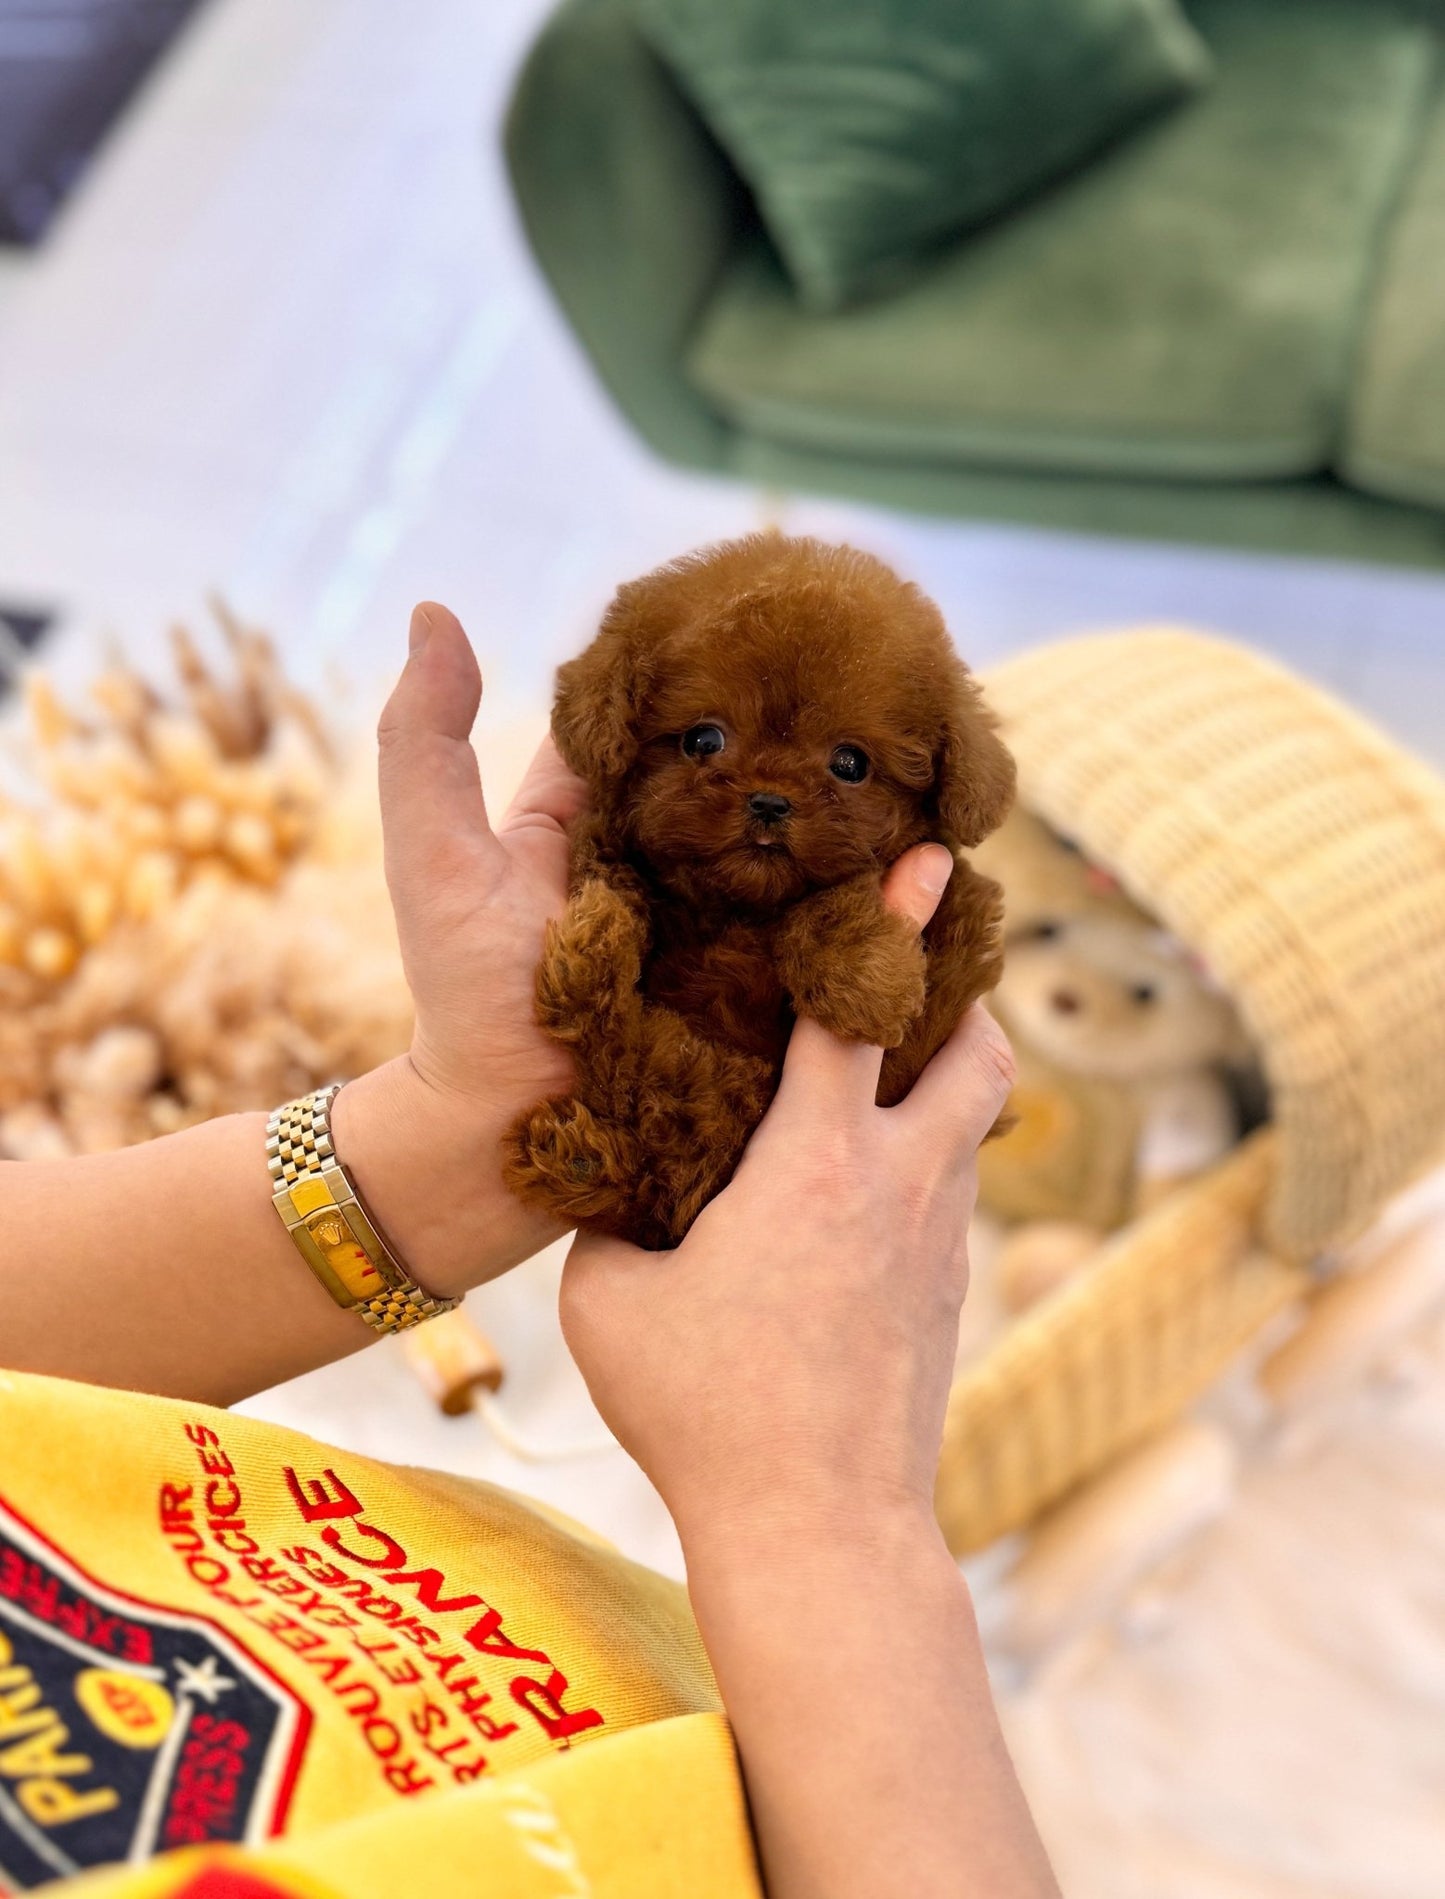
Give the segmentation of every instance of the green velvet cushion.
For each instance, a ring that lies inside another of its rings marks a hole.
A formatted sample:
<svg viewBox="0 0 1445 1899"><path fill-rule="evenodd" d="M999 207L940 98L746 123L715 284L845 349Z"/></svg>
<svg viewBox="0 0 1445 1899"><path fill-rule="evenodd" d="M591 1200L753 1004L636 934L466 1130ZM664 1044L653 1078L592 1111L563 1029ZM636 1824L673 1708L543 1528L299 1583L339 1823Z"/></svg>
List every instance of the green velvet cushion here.
<svg viewBox="0 0 1445 1899"><path fill-rule="evenodd" d="M919 281L889 300L825 318L804 310L761 238L740 250L692 341L689 372L719 411L749 434L812 450L902 462L1227 480L1303 475L1327 466L1336 443L1358 320L1380 236L1415 151L1428 100L1436 38L1395 10L1357 0L1194 0L1195 19L1217 58L1216 80L1197 101L1109 153L1079 177L1015 215L961 241Z"/></svg>
<svg viewBox="0 0 1445 1899"><path fill-rule="evenodd" d="M999 211L1203 81L1209 68L1206 51L1172 0L634 0L640 26L677 76L755 194L764 220L808 306L824 311L887 286L930 243Z"/></svg>
<svg viewBox="0 0 1445 1899"><path fill-rule="evenodd" d="M752 221L751 208L733 170L636 27L628 0L562 0L533 45L519 73L505 123L505 150L519 209L537 260L600 378L639 433L660 453L691 466L718 467L731 432L683 373L683 347L713 292L739 229Z"/></svg>
<svg viewBox="0 0 1445 1899"><path fill-rule="evenodd" d="M1437 103L1407 191L1382 257L1373 296L1366 313L1341 464L1345 475L1362 487L1383 495L1445 507L1445 101Z"/></svg>
<svg viewBox="0 0 1445 1899"><path fill-rule="evenodd" d="M1344 561L1372 561L1445 570L1445 513L1365 494L1326 475L1274 482L1210 483L973 468L850 457L739 436L729 463L734 474L757 488L785 494L828 494L848 497L902 513L1031 525L1049 530L1295 554Z"/></svg>

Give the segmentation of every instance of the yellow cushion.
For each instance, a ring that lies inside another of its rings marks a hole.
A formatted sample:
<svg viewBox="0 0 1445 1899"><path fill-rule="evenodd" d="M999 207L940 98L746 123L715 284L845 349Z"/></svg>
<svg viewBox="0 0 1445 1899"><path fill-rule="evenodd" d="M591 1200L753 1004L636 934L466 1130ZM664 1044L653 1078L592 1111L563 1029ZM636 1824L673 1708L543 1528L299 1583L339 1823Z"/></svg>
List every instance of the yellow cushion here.
<svg viewBox="0 0 1445 1899"><path fill-rule="evenodd" d="M739 1778L715 1686L683 1590L496 1487L353 1457L276 1427L199 1406L0 1372L0 1884L22 1888L92 1872L85 1891L133 1895L178 1892L219 1854L235 1876L223 1890L388 1898L418 1886L445 1899L550 1899L565 1892L707 1899L758 1893ZM173 1848L201 1853L105 1874L93 1869Z"/></svg>

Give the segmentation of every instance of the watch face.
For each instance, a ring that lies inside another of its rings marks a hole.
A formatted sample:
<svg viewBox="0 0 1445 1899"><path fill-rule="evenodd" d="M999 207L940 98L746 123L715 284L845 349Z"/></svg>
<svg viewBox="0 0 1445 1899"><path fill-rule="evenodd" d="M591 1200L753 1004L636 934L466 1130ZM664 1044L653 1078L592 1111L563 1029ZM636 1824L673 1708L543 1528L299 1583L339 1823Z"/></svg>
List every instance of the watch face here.
<svg viewBox="0 0 1445 1899"><path fill-rule="evenodd" d="M314 1212L305 1220L304 1227L328 1273L338 1282L348 1296L347 1304L370 1299L385 1289L386 1283L375 1263L361 1244L343 1209L334 1206Z"/></svg>

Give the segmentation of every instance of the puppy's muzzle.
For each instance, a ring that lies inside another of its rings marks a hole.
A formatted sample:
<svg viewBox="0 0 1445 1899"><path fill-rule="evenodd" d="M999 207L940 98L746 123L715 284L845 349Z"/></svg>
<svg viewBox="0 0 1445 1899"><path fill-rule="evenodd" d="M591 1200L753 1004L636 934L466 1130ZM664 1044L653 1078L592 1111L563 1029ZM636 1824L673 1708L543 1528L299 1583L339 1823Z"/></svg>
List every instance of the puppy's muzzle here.
<svg viewBox="0 0 1445 1899"><path fill-rule="evenodd" d="M756 821L768 827L775 826L788 817L792 807L789 799L780 794L763 791L756 791L748 795L746 802L749 813Z"/></svg>

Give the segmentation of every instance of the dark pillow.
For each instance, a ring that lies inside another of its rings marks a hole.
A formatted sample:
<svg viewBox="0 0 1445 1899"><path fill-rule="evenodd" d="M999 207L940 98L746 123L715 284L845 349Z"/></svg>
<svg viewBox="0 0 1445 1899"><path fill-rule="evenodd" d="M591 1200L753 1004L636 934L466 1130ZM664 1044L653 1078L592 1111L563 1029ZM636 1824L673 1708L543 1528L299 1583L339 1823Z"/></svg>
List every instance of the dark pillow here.
<svg viewBox="0 0 1445 1899"><path fill-rule="evenodd" d="M639 27L696 104L756 197L764 221L808 306L824 311L888 286L932 241L991 216L1150 114L1201 85L1210 70L1209 54L1173 0L634 0Z"/></svg>

